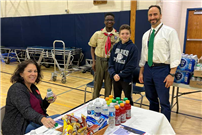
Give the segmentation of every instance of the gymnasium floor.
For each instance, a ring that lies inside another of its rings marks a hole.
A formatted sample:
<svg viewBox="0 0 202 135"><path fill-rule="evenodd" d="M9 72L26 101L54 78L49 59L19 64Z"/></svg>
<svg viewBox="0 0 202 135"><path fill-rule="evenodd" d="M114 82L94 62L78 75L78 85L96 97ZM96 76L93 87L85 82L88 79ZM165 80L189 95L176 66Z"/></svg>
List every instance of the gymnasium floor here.
<svg viewBox="0 0 202 135"><path fill-rule="evenodd" d="M66 84L62 84L60 75L58 75L56 82L51 81L51 74L53 71L53 67L49 68L42 67L43 80L37 85L41 93L42 97L45 97L47 88L51 88L53 92L57 95L57 99L55 103L51 104L47 110L49 115L60 114L65 112L83 103L84 101L84 93L85 85L93 80L93 76L88 72L83 74L80 71L72 73L68 76L67 75L67 80ZM179 97L179 113L177 114L175 113L176 107L172 108L171 119L171 124L177 135L202 135L202 93L200 92L186 95ZM0 62L0 66L1 68L0 72L1 80L1 95L0 93L1 101L1 106L5 106L6 102L7 91L11 85L10 78L16 67L18 63L14 62L9 64L7 64ZM142 109L148 109L148 100L144 96ZM135 95L134 93L133 98L134 101L140 102L140 95ZM91 98L90 88L88 88L89 93L87 93L87 100L90 100ZM187 92L192 90L184 89L180 88L180 92ZM135 104L133 105L139 107L139 104ZM105 93L102 89L101 94Z"/></svg>

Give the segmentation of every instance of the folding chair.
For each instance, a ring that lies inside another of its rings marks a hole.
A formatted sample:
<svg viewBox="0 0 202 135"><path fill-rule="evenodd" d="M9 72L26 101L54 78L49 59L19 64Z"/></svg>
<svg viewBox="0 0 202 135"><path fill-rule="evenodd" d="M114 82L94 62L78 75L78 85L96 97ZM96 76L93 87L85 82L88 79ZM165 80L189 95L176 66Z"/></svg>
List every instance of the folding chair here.
<svg viewBox="0 0 202 135"><path fill-rule="evenodd" d="M144 85L143 87L137 86L136 87L136 83L139 83L139 78L138 80L139 76L140 68L136 68L133 73L133 82L131 86L132 88L132 93L136 94L140 94L141 96L140 108L141 108L143 100L144 95L142 95L142 92L146 92L145 91Z"/></svg>
<svg viewBox="0 0 202 135"><path fill-rule="evenodd" d="M2 130L2 125L3 119L5 115L5 106L1 107L1 121L0 126ZM1 130L1 132L2 132L2 131Z"/></svg>
<svg viewBox="0 0 202 135"><path fill-rule="evenodd" d="M93 81L87 84L86 85L85 89L84 93L85 91L84 98L84 104L86 101L86 93L87 87L90 87L91 89L92 97L93 99L93 91L95 90L92 91L93 88L94 90L94 81ZM105 88L104 83L103 81L102 88Z"/></svg>
<svg viewBox="0 0 202 135"><path fill-rule="evenodd" d="M134 88L132 90L134 94L140 94L141 95L141 97L140 108L141 108L143 100L144 95L143 95L140 93L145 92L145 89L143 85L143 87L137 86L136 85L134 82L132 87Z"/></svg>

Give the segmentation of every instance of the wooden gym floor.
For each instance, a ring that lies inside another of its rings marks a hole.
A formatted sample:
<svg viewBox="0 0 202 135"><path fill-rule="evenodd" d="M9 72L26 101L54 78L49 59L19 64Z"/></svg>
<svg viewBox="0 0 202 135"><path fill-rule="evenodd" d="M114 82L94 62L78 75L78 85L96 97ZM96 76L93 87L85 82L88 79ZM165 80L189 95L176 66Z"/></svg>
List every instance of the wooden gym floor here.
<svg viewBox="0 0 202 135"><path fill-rule="evenodd" d="M84 95L85 85L93 80L93 76L89 72L85 73L82 73L79 71L72 73L68 76L67 75L67 80L66 84L62 84L60 80L61 80L61 76L59 74L56 82L51 81L51 74L54 70L53 71L53 67L49 68L42 67L43 80L37 85L41 93L42 97L45 97L47 88L52 88L52 90L57 96L57 101L50 105L47 111L49 115L57 114L61 114L83 103L84 101ZM177 135L202 135L202 93L202 92L185 95L179 97L179 114L175 113L176 107L172 108L171 119L171 124ZM7 91L11 85L10 78L16 67L18 63L14 62L7 64L0 62L1 92L0 91L1 102L0 106L4 106L6 103ZM149 109L148 105L149 103L146 97L143 98L143 104L142 108ZM133 100L139 103L140 101L140 95L136 94L137 95L133 94ZM180 88L180 92L187 92L192 90L184 89ZM91 93L87 93L87 101L91 99ZM139 104L135 104L133 105L139 107ZM91 90L90 88L86 89L90 92ZM101 94L105 93L102 89ZM171 86L170 93L172 89Z"/></svg>

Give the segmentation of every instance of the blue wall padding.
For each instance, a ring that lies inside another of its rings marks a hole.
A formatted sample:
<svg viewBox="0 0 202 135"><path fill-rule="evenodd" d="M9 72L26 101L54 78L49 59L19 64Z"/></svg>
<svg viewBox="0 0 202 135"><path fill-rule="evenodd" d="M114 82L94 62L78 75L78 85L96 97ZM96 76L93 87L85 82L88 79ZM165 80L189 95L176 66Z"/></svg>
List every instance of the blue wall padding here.
<svg viewBox="0 0 202 135"><path fill-rule="evenodd" d="M135 34L135 44L137 45L139 52L139 59L140 59L142 44L142 37L145 32L151 28L151 26L149 22L148 23L148 18L147 16L148 10L137 10L136 13L136 25L135 29L136 27Z"/></svg>
<svg viewBox="0 0 202 135"><path fill-rule="evenodd" d="M10 17L12 18L1 18L1 45L6 47L10 46L14 46L19 47L23 45L24 43L23 44L22 30L21 17L14 18Z"/></svg>
<svg viewBox="0 0 202 135"><path fill-rule="evenodd" d="M37 16L25 17L21 17L1 18L1 30L2 28L1 34L2 46L11 47L23 47L36 46L53 47L53 40L63 40L68 47L73 47L82 48L85 58L91 58L90 50L90 46L88 44L90 38L96 30L101 30L104 26L104 17L105 13L91 13L89 14L73 14L57 15ZM136 43L141 50L141 41L143 33L148 29L147 26L147 11L141 10L137 11L136 34ZM115 16L115 21L114 28L119 32L119 27L123 24L130 24L130 11L123 11L119 12L113 12ZM56 46L62 46L62 44L57 43ZM145 17L141 17L142 14Z"/></svg>
<svg viewBox="0 0 202 135"><path fill-rule="evenodd" d="M37 16L35 17L22 17L22 32L24 44L24 47L31 46L47 46L43 44L52 44L52 40L50 38L51 27L50 26L50 17L48 16Z"/></svg>
<svg viewBox="0 0 202 135"><path fill-rule="evenodd" d="M54 15L50 16L51 35L51 39L53 43L54 40L63 40L65 42L65 46L70 47L77 47L76 42L76 32L75 28L77 24L77 22L75 22L75 15L71 14L67 15ZM56 44L56 46L61 46L62 48L62 44ZM51 45L53 44L49 45L50 46L53 46Z"/></svg>
<svg viewBox="0 0 202 135"><path fill-rule="evenodd" d="M90 20L89 21L90 16L89 18L90 15L81 14L79 15L75 15L75 21L78 22L79 22L77 26L76 28L75 26L75 30L77 34L76 35L76 47L81 48L82 48L82 50L84 54L85 57L87 58L91 58L90 50L90 46L88 44L89 38L87 38L91 36L89 32L90 29L94 29L95 24L92 24L92 27L90 27L90 22L89 24Z"/></svg>

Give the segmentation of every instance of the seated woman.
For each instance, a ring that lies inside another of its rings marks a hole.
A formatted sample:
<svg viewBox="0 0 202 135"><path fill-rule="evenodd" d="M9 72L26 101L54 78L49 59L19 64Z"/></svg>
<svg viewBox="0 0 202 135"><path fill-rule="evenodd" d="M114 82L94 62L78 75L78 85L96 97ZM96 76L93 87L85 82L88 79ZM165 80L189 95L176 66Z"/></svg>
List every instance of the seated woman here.
<svg viewBox="0 0 202 135"><path fill-rule="evenodd" d="M2 129L3 135L10 135L14 134L18 135L22 135L31 131L41 126L42 125L47 126L45 127L50 128L54 127L55 122L56 121L52 120L60 115L56 115L48 117L47 118L48 114L47 115L46 110L50 103L44 98L43 101L39 91L35 84L38 84L41 80L42 79L41 70L37 63L32 60L26 60L19 64L11 78L12 85L9 89L7 94L6 105L5 115L3 120ZM52 102L51 103L52 103L56 100L56 96L54 93L54 98Z"/></svg>

